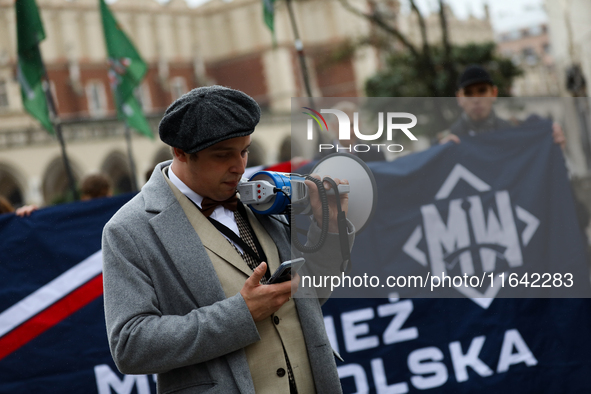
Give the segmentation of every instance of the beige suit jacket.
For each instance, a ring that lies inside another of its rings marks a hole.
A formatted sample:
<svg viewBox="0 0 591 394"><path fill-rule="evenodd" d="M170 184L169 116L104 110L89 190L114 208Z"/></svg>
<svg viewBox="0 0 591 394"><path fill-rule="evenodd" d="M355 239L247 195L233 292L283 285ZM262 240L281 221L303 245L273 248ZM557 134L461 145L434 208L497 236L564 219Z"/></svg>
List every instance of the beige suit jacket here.
<svg viewBox="0 0 591 394"><path fill-rule="evenodd" d="M288 371L283 349L287 352L299 393L316 393L314 383L303 334L295 304L293 299L282 306L275 314L264 320L256 323L261 340L246 347L245 351L256 393L265 394L290 393L287 374L279 377L278 370ZM212 262L226 297L231 297L240 292L246 280L253 272L234 247L185 196L172 183L163 171L166 180L186 215L202 242ZM248 219L267 257L270 272L274 272L280 264L278 251L270 236L247 207Z"/></svg>

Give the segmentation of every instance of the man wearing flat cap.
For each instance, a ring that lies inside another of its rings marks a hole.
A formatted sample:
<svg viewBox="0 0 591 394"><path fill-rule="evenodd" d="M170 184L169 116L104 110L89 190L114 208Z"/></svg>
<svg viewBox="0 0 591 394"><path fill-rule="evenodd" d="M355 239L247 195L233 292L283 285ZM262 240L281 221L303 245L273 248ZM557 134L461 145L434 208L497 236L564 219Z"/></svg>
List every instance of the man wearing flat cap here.
<svg viewBox="0 0 591 394"><path fill-rule="evenodd" d="M325 393L329 394L342 392L333 352L325 331L320 305L322 301L316 298L291 298L292 291L298 288L299 276L280 284L263 284L280 263L292 258L289 229L279 218L255 214L237 200L236 188L245 169L251 136L260 118L260 108L254 100L242 92L218 86L195 89L175 101L167 110L159 126L161 140L172 147L174 160L158 164L142 191L117 212L105 227L103 235L104 297L107 330L111 352L120 372L128 374L158 374L157 384L159 393ZM313 261L320 266L339 266L341 262L334 252L340 248L333 200L326 246L313 255L304 255L308 267ZM307 236L312 240L319 236L322 217L316 186L310 181L310 196L316 223L312 223ZM342 210L347 210L347 196L341 198ZM349 222L350 245L355 228Z"/></svg>

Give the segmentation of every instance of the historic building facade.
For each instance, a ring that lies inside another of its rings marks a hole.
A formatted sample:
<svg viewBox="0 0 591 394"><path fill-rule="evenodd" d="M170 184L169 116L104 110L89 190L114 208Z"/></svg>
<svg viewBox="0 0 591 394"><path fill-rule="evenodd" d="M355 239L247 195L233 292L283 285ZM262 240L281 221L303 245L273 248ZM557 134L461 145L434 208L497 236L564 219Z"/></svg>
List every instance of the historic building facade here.
<svg viewBox="0 0 591 394"><path fill-rule="evenodd" d="M212 0L197 8L189 8L184 0L174 0L161 4L154 0L119 0L109 5L115 16L149 66L145 79L136 92L155 133L162 113L173 100L193 88L216 83L245 91L259 102L265 112L254 136L249 163L253 165L287 160L292 155L312 156L295 136L292 142L290 122L291 97L306 96L292 29L285 1L276 2L275 41L263 21L261 0ZM105 46L97 0L37 0L47 36L41 48L75 176L78 180L89 173L104 172L111 177L118 192L130 190L130 173L123 124L116 120L113 97L109 84ZM56 137L48 135L22 108L19 85L16 79L16 21L13 0L0 0L0 193L17 205L25 203L50 204L62 198L67 188L67 181ZM338 0L292 1L299 32L303 42L313 95L317 97L363 96L365 80L380 68L380 57L376 50L368 46L359 48L350 56L333 56L342 45L370 35L373 29L368 22L346 11ZM472 17L465 20L456 18L450 9L446 9L450 41L456 44L491 41L494 37L488 14L484 19ZM139 187L156 163L170 157L168 149L159 140L133 135L133 150ZM421 40L416 16L399 13L398 1L394 1L392 7L395 23L414 44ZM437 13L425 16L431 44L441 41L441 32ZM369 3L364 0L351 0L357 8L367 9Z"/></svg>
<svg viewBox="0 0 591 394"><path fill-rule="evenodd" d="M589 87L591 80L591 27L588 16L591 12L591 2L584 0L546 0L545 5L548 15L549 33L552 53L559 80L560 95L564 97L581 97L573 100L573 111L566 121L566 128L571 134L567 140L567 148L569 156L572 160L576 187L575 191L587 205L589 212L591 212L591 101L589 97ZM591 228L589 232L591 239Z"/></svg>
<svg viewBox="0 0 591 394"><path fill-rule="evenodd" d="M150 68L137 94L156 134L159 117L172 101L193 88L216 83L244 91L260 103L265 113L253 139L250 164L260 164L289 159L291 141L289 115L292 97L305 96L298 58L293 43L293 36L285 2L277 2L275 23L276 43L263 21L261 0L211 1L197 8L189 8L184 0L173 0L165 4L150 0L121 0L109 4L117 19ZM47 37L40 46L66 139L67 147L76 178L98 171L106 172L113 180L117 191L130 190L130 176L123 125L115 119L114 101L109 85L106 52L97 0L37 0ZM16 21L13 0L0 0L0 192L17 205L24 203L49 204L65 193L67 183L57 141L42 130L36 121L23 111L16 74ZM336 0L294 3L295 16L304 45L313 94L317 96L362 96L364 80L376 70L377 58L372 49L364 49L344 60L330 61L330 51L343 41L367 33L368 23L344 10ZM158 162L170 156L161 141L134 135L133 148L139 184L143 184L146 173Z"/></svg>
<svg viewBox="0 0 591 394"><path fill-rule="evenodd" d="M547 24L542 24L514 30L499 35L497 39L497 49L504 56L510 58L524 70L524 74L513 81L512 92L514 96L528 96L532 97L549 96L555 97L560 95L560 89L559 80L551 53L550 39Z"/></svg>

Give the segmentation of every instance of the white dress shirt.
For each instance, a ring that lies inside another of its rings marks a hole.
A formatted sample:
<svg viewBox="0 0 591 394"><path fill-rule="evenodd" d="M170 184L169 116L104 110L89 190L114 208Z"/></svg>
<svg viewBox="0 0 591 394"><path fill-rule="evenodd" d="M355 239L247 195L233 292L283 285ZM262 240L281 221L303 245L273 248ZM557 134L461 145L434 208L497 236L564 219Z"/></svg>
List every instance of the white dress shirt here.
<svg viewBox="0 0 591 394"><path fill-rule="evenodd" d="M220 205L215 208L210 217L219 222L233 231L236 235L240 236L238 227L234 216L234 212ZM203 197L193 191L178 178L174 173L171 166L168 167L168 175L171 182L186 196L200 208L203 200ZM244 253L241 247L237 245L222 233L241 253Z"/></svg>

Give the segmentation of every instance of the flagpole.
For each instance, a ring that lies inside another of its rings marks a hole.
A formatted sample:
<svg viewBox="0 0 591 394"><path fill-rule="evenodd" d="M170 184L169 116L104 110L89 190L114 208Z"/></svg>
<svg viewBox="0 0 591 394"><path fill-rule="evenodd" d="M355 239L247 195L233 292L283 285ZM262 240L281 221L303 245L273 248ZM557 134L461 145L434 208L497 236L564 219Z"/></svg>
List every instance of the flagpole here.
<svg viewBox="0 0 591 394"><path fill-rule="evenodd" d="M43 75L44 80L42 85L47 101L52 123L54 127L58 140L60 144L63 162L67 175L71 192L74 199L76 201L80 200L74 176L66 150L65 142L62 133L61 122L58 116L52 93L51 94L49 79L45 65L42 61L44 76Z"/></svg>
<svg viewBox="0 0 591 394"><path fill-rule="evenodd" d="M295 47L297 51L304 82L305 87L309 100L311 108L314 108L314 103L309 79L309 75L307 67L303 50L303 44L300 38L299 33L294 14L291 2L291 0L286 0L289 15L295 40Z"/></svg>
<svg viewBox="0 0 591 394"><path fill-rule="evenodd" d="M17 22L16 26L18 62L18 77L21 88L24 108L41 123L42 127L52 134L55 130L61 149L64 165L74 200L79 200L74 177L67 154L61 128L61 122L58 116L54 100L50 90L50 84L48 74L40 52L39 45L46 37L42 22L35 0L20 0L14 2Z"/></svg>
<svg viewBox="0 0 591 394"><path fill-rule="evenodd" d="M151 128L144 115L140 104L133 94L134 89L138 87L147 71L147 66L135 48L118 23L104 0L99 0L100 10L109 68L109 77L112 91L114 95L116 109L118 116L124 123L132 191L138 191L137 171L133 155L131 128L150 138L154 138Z"/></svg>
<svg viewBox="0 0 591 394"><path fill-rule="evenodd" d="M135 162L133 157L131 135L131 131L127 120L124 120L125 134L128 158L130 167L131 188L134 193L138 190L137 183L136 171ZM117 84L115 84L114 88L117 110L123 112L123 104L121 101L121 96Z"/></svg>
<svg viewBox="0 0 591 394"><path fill-rule="evenodd" d="M132 191L134 192L138 191L138 187L135 162L133 157L132 148L131 131L129 126L127 122L125 122L125 134L127 145L128 156L129 160L131 175L131 181Z"/></svg>
<svg viewBox="0 0 591 394"><path fill-rule="evenodd" d="M298 54L299 61L306 90L308 97L310 107L313 108L315 107L314 103L314 99L312 94L311 87L307 65L305 61L305 57L303 49L303 44L300 38L299 33L292 6L291 0L286 0L289 15L295 40L295 47ZM325 137L323 132L317 133L319 143L325 143Z"/></svg>

